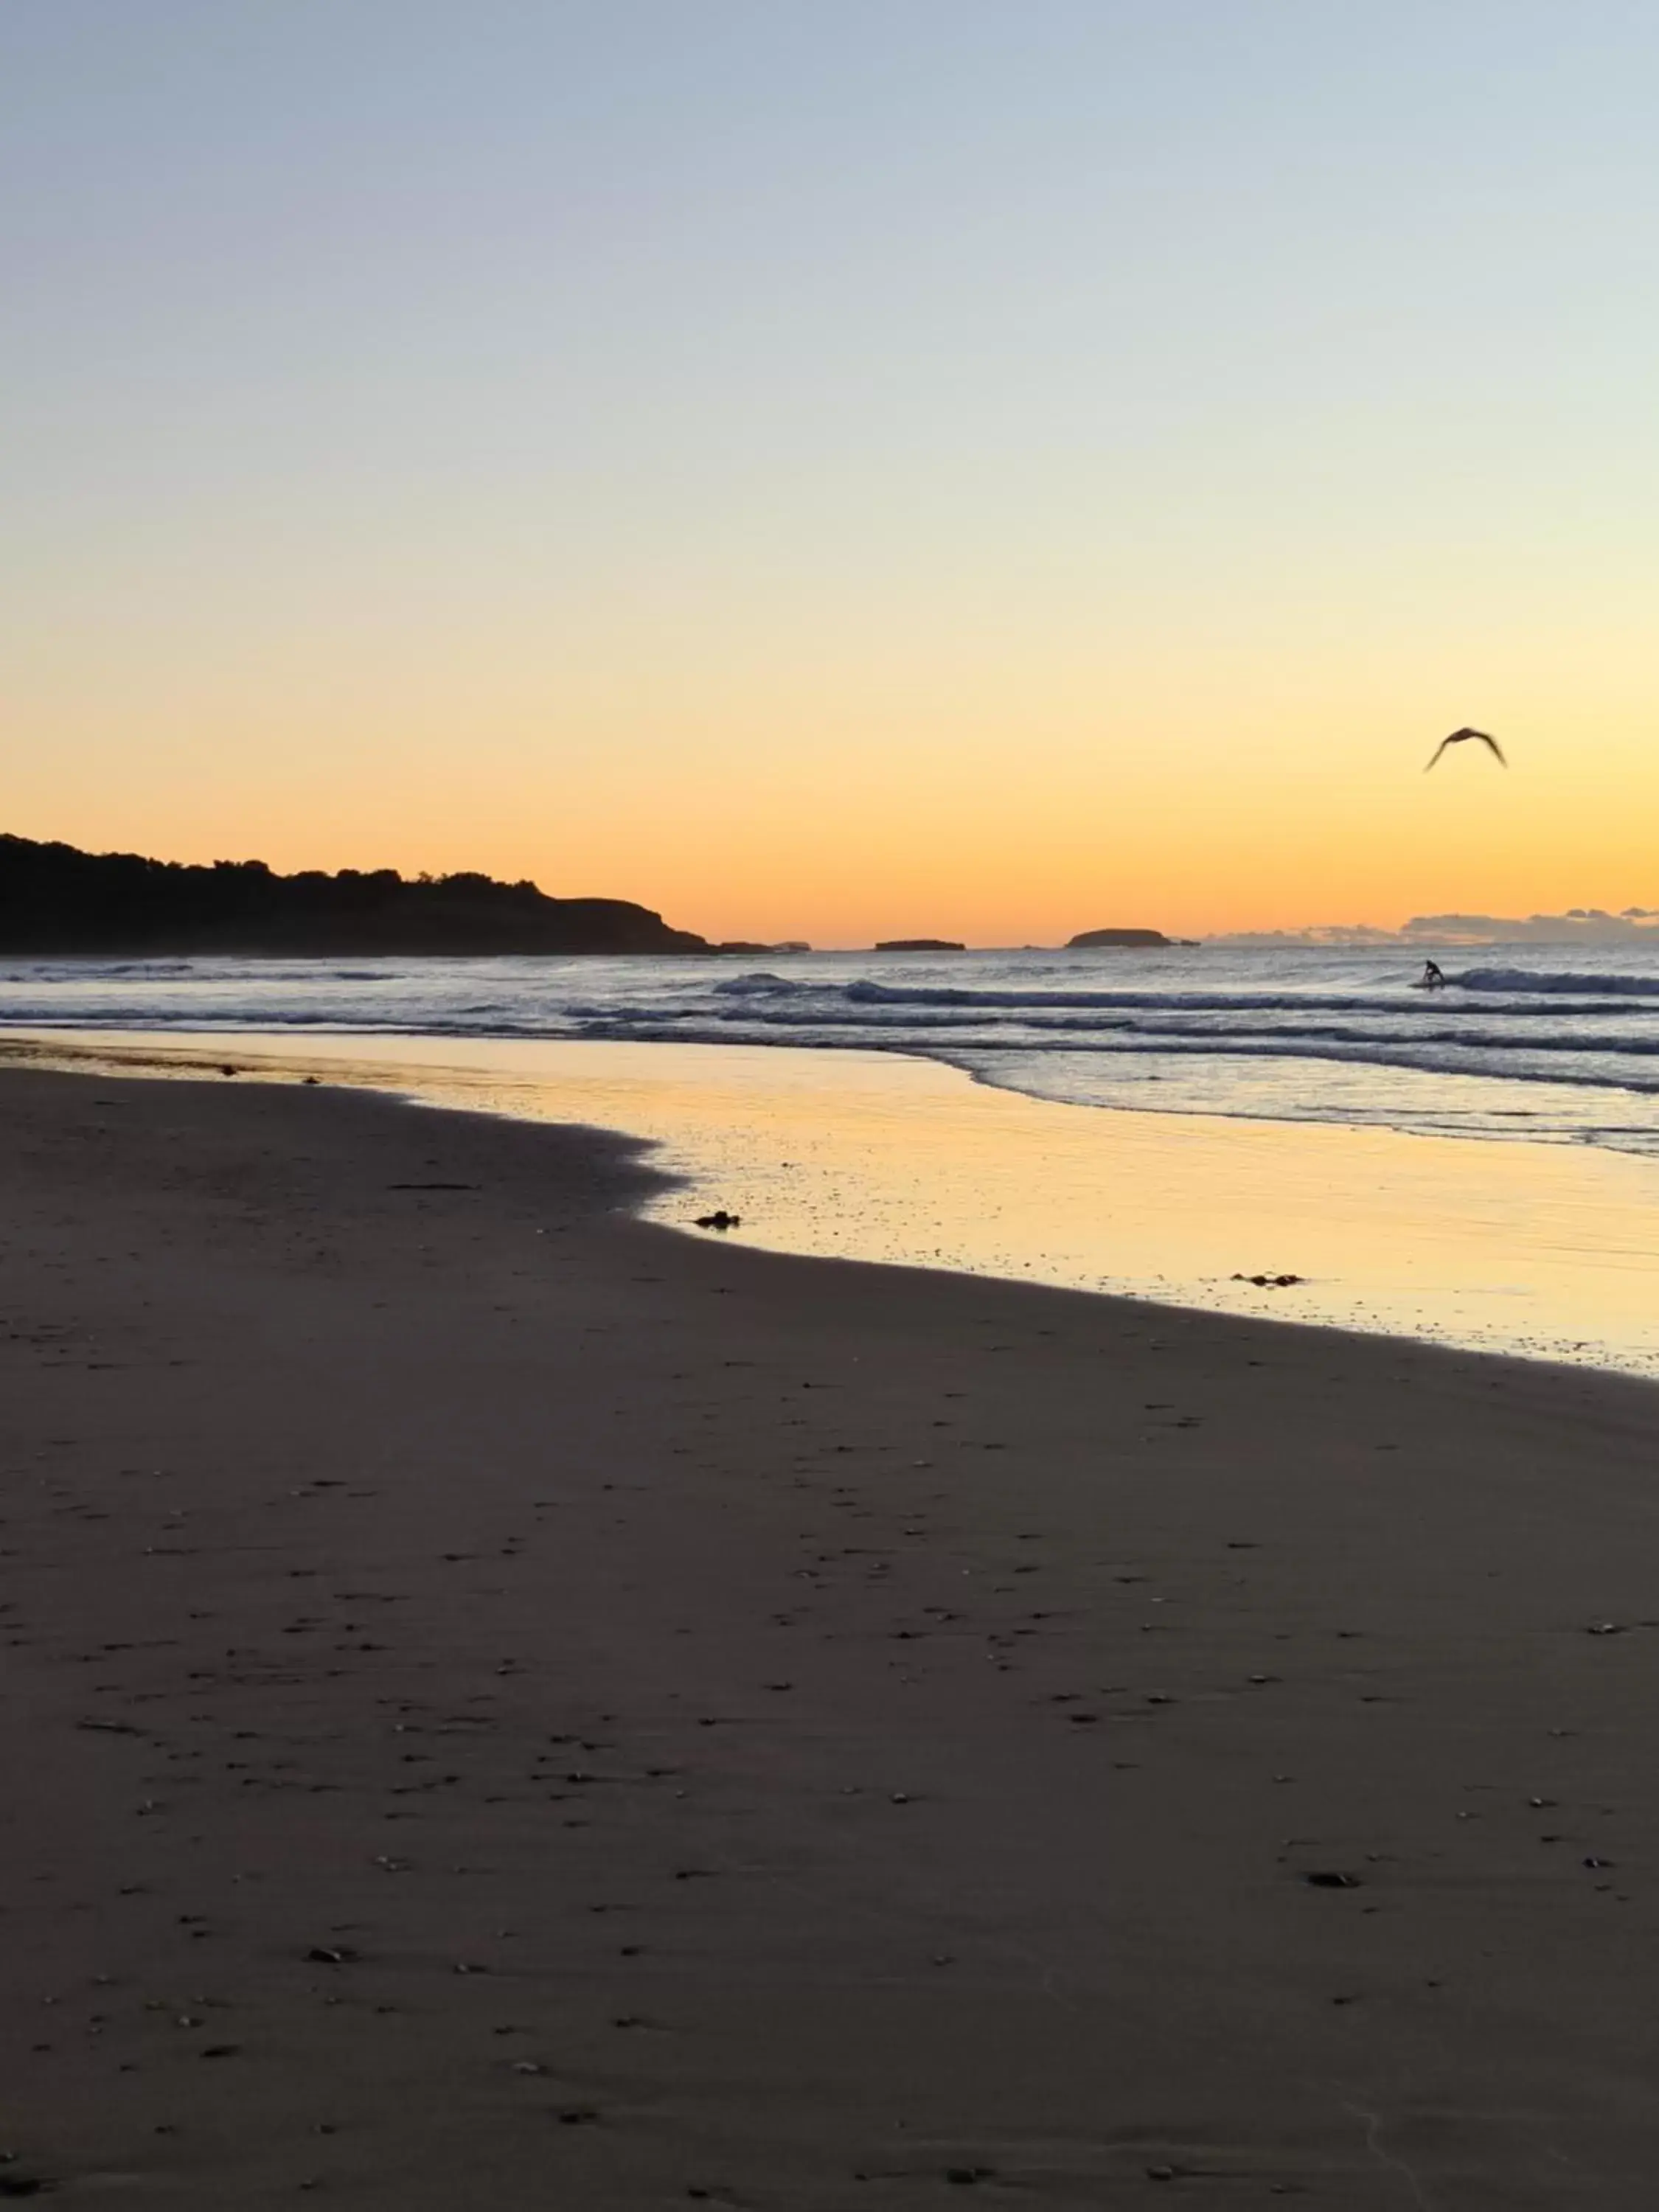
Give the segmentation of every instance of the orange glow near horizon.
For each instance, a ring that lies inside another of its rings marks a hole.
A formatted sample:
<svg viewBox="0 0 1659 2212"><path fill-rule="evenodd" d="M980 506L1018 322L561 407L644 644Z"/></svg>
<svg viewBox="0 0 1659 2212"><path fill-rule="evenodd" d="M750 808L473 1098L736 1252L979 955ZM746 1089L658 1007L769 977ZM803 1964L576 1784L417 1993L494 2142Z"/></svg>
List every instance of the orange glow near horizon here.
<svg viewBox="0 0 1659 2212"><path fill-rule="evenodd" d="M181 699L174 674L158 716L136 671L84 722L70 757L96 759L116 716L144 775L66 773L55 755L15 775L4 826L17 833L182 860L260 857L277 867L478 868L559 894L629 896L710 938L803 938L823 946L932 933L981 945L1052 943L1098 926L1151 926L1178 935L1357 922L1392 927L1417 913L1557 913L1570 906L1659 904L1651 825L1659 817L1659 755L1646 742L1638 696L1584 702L1583 687L1511 656L1504 678L1401 665L1357 712L1338 671L1293 696L1272 668L1223 655L1206 674L1197 647L1176 684L1128 658L1060 683L1046 641L1034 641L1030 665L1048 676L1046 691L1013 670L964 669L959 689L858 682L854 641L848 671L794 695L775 680L757 702L696 669L663 668L606 701L592 670L574 708L561 676L525 670L524 696L410 696L406 672L327 712L289 690L250 705L234 672ZM1472 712L1502 733L1513 764L1507 774L1471 748L1422 773L1441 728ZM1434 722L1421 714L1424 695L1451 702Z"/></svg>

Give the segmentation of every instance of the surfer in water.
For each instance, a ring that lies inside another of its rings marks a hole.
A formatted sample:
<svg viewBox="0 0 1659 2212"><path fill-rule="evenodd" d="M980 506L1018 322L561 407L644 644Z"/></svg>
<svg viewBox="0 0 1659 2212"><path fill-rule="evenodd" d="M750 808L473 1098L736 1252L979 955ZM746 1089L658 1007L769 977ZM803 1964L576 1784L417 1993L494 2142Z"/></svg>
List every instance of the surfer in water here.
<svg viewBox="0 0 1659 2212"><path fill-rule="evenodd" d="M1431 959L1425 961L1425 970L1418 987L1430 990L1437 990L1445 988L1446 980L1441 968Z"/></svg>

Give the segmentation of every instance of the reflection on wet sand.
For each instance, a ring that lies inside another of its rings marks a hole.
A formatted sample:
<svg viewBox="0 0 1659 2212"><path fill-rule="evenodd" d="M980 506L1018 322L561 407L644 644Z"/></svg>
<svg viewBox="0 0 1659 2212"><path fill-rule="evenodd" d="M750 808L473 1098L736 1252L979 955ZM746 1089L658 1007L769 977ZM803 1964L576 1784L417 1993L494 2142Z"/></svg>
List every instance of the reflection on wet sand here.
<svg viewBox="0 0 1659 2212"><path fill-rule="evenodd" d="M1082 1109L981 1087L943 1065L889 1055L755 1048L386 1037L159 1036L105 1034L33 1040L39 1054L218 1075L223 1067L388 1087L437 1104L618 1128L653 1141L676 1182L647 1206L654 1218L684 1225L721 1211L741 1218L722 1234L769 1249L995 1274L1650 1373L1659 1372L1659 1169L1649 1161L1593 1149L1407 1137L1384 1131Z"/></svg>

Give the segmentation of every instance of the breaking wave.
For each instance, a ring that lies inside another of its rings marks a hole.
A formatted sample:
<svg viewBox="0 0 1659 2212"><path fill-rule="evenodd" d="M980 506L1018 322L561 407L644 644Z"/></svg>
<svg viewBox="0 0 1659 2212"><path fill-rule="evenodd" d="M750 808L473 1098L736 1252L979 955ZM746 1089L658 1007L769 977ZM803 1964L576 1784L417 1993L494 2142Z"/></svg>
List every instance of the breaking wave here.
<svg viewBox="0 0 1659 2212"><path fill-rule="evenodd" d="M1464 989L1504 994L1558 994L1625 995L1644 998L1659 997L1659 975L1608 973L1532 971L1516 969L1476 969L1447 981Z"/></svg>
<svg viewBox="0 0 1659 2212"><path fill-rule="evenodd" d="M782 956L776 968L734 969L729 960L679 958L322 961L223 959L0 962L0 1024L15 1028L555 1039L592 1039L910 1054L950 1064L984 1082L1075 1103L1356 1122L1492 1137L1534 1136L1659 1152L1659 951L1583 955L1570 971L1520 958L1449 974L1444 992L1415 990L1420 968L1398 950L1181 948L1154 952L968 954L890 962L872 955Z"/></svg>

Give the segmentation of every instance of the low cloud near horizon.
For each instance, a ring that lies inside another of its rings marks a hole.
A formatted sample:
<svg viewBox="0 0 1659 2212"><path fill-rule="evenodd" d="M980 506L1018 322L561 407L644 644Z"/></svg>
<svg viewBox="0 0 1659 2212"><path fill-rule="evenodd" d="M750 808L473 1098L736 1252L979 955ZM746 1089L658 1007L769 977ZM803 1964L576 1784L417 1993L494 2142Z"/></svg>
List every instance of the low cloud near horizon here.
<svg viewBox="0 0 1659 2212"><path fill-rule="evenodd" d="M1569 944L1620 943L1659 937L1659 908L1630 907L1615 915L1599 908L1572 908L1559 915L1534 915L1523 919L1455 914L1413 917L1395 932L1360 924L1315 926L1297 930L1223 933L1207 939L1213 944L1241 946L1438 945L1472 945L1515 943Z"/></svg>

